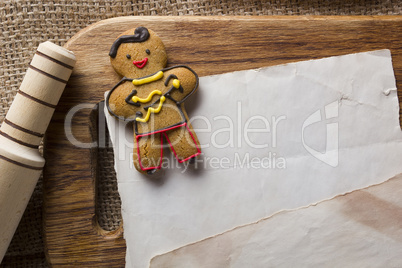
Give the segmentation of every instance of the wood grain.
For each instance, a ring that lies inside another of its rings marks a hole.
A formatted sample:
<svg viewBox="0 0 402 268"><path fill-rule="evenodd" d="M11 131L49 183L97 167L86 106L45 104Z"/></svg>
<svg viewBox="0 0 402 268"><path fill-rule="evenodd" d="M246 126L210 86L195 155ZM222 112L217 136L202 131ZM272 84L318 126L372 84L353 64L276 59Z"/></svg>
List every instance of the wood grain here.
<svg viewBox="0 0 402 268"><path fill-rule="evenodd" d="M77 140L83 143L91 143L95 139L91 137L90 107L103 100L103 93L111 88L120 79L109 64L108 51L115 38L123 31L140 26L145 26L157 32L164 42L167 49L170 65L187 64L202 76L299 61L386 48L391 50L398 89L398 95L401 103L402 90L402 16L363 17L288 17L124 17L102 21L81 31L68 42L66 47L74 52L78 59L72 77L56 111L46 137L45 197L44 227L48 261L54 266L123 267L125 262L125 245L122 235L122 227L112 232L102 231L97 223L95 212L95 197L96 158L92 157L97 149L79 148L70 142L66 137L64 125L68 111L78 105L88 108L78 110L72 121L72 133Z"/></svg>

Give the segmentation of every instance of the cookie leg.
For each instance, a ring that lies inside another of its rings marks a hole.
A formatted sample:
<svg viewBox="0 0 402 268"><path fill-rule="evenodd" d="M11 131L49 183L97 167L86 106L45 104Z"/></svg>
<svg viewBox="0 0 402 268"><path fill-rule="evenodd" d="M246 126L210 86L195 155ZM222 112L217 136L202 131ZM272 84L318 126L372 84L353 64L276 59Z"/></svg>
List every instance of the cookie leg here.
<svg viewBox="0 0 402 268"><path fill-rule="evenodd" d="M135 138L136 142L134 150L134 164L137 170L141 172L151 174L155 172L156 170L161 168L163 152L162 147L162 133L155 133L157 134L141 135L137 135Z"/></svg>
<svg viewBox="0 0 402 268"><path fill-rule="evenodd" d="M197 139L194 133L190 130L186 123L185 125L181 126L182 127L175 128L164 133L165 136L168 142L170 147L175 155L177 159L180 163L194 158L201 153L199 144Z"/></svg>

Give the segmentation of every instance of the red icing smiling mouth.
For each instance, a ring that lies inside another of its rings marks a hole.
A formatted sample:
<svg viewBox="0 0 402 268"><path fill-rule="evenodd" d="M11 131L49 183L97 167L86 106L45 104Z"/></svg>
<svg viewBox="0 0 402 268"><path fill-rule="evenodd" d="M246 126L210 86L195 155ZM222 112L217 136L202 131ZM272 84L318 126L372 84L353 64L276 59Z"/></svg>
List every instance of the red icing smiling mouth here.
<svg viewBox="0 0 402 268"><path fill-rule="evenodd" d="M136 67L141 69L142 68L147 64L148 58L144 58L143 60L139 61L133 61L133 63Z"/></svg>

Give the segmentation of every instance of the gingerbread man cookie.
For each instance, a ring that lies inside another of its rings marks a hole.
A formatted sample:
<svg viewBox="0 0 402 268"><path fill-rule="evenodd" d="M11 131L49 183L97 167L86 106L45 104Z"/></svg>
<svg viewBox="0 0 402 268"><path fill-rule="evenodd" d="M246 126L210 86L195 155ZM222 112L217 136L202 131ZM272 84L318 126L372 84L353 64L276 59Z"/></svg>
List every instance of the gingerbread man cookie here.
<svg viewBox="0 0 402 268"><path fill-rule="evenodd" d="M162 167L163 145L168 145L180 163L186 161L193 161L201 153L199 142L195 133L188 121L188 117L184 105L185 100L198 89L198 76L192 69L186 66L177 66L166 68L167 56L163 42L154 32L144 27L140 27L125 32L114 41L109 54L111 63L115 71L124 78L107 94L106 104L110 114L122 120L133 122L135 147L133 157L135 167L139 172L151 174Z"/></svg>

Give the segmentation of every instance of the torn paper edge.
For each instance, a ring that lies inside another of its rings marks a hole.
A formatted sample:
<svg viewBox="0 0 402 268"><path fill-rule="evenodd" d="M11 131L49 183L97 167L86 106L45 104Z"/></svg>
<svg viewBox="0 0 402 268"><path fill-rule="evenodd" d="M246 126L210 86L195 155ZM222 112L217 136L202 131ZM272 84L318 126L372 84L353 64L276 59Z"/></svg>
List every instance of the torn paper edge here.
<svg viewBox="0 0 402 268"><path fill-rule="evenodd" d="M180 247L170 251L164 252L166 253L156 255L150 259L149 266L150 266L154 259L167 254L173 254L178 251L189 246L195 245L221 236L227 233L249 226L256 225L263 221L270 219L278 215L295 211L302 210L306 209L310 207L314 207L322 203L328 202L335 199L341 198L348 195L358 192L370 189L384 184L392 180L399 179L396 177L402 176L402 173L398 173L387 180L377 184L373 184L369 186L344 193L327 199L321 200L321 201L304 206L292 209L282 210L275 213L269 216L254 222L238 226L231 229L223 232L203 239L186 245Z"/></svg>

